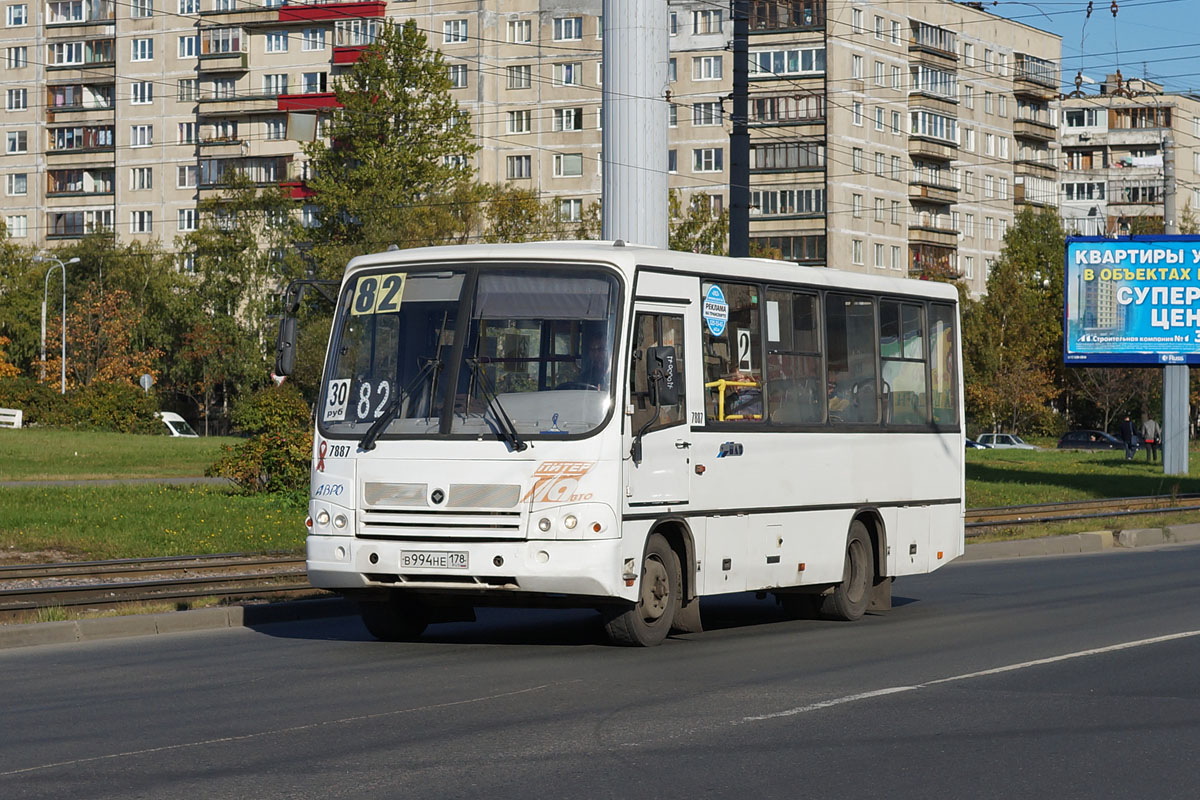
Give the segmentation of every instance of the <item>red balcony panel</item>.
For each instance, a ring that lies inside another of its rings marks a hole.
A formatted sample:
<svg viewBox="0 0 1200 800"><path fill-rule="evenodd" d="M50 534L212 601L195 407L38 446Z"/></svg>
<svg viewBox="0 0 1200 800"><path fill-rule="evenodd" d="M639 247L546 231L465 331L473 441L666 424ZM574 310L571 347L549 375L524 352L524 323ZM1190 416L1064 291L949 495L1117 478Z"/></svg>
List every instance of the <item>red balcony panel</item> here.
<svg viewBox="0 0 1200 800"><path fill-rule="evenodd" d="M331 92L295 94L278 95L277 99L279 111L307 111L326 108L340 108L341 104L336 99L335 93Z"/></svg>
<svg viewBox="0 0 1200 800"><path fill-rule="evenodd" d="M337 65L352 64L357 62L363 53L367 50L367 46L346 46L342 47L334 47L333 52L333 64Z"/></svg>
<svg viewBox="0 0 1200 800"><path fill-rule="evenodd" d="M386 2L382 0L371 0L366 2L339 2L315 4L284 5L279 10L279 18L281 22L324 21L355 18L384 17L386 13Z"/></svg>
<svg viewBox="0 0 1200 800"><path fill-rule="evenodd" d="M280 183L280 187L287 191L291 199L296 200L303 200L315 196L316 192L308 187L301 181L289 181Z"/></svg>

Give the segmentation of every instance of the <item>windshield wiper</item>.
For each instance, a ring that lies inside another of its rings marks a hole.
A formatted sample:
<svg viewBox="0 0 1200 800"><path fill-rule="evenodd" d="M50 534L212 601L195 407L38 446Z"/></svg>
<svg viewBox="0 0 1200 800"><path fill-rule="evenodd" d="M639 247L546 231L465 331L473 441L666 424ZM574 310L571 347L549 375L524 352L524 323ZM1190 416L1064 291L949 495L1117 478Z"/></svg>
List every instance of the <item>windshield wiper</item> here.
<svg viewBox="0 0 1200 800"><path fill-rule="evenodd" d="M439 370L442 366L442 361L438 359L429 359L405 387L399 390L393 399L385 408L380 415L367 430L359 444L358 448L360 452L368 452L376 447L376 441L383 431L394 418L399 411L405 398L410 397L413 391L422 383L425 378Z"/></svg>
<svg viewBox="0 0 1200 800"><path fill-rule="evenodd" d="M506 412L493 387L480 359L467 359L467 362L481 378L481 384L485 397L488 401L489 408L493 411L501 437L514 451L519 452L527 449L528 445L521 437L515 425Z"/></svg>

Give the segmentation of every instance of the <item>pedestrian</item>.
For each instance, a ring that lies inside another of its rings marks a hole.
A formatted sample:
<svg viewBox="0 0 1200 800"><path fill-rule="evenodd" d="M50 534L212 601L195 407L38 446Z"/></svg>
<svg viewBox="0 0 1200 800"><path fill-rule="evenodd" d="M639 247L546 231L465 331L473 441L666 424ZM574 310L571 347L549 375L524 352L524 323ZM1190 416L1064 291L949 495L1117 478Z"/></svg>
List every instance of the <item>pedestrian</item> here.
<svg viewBox="0 0 1200 800"><path fill-rule="evenodd" d="M1120 437L1124 444L1125 448L1125 456L1126 460L1132 460L1136 445L1134 439L1135 435L1133 425L1127 414L1121 424L1120 433Z"/></svg>
<svg viewBox="0 0 1200 800"><path fill-rule="evenodd" d="M1141 437L1147 449L1147 462L1158 461L1158 450L1161 433L1161 429L1157 422L1150 416L1143 423L1141 427Z"/></svg>

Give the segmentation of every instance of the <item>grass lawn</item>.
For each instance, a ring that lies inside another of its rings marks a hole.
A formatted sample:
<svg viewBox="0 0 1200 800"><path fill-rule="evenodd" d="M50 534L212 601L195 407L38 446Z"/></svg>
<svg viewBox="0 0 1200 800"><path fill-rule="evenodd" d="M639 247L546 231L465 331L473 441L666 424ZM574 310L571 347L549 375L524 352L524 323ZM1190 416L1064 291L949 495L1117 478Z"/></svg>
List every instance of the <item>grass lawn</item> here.
<svg viewBox="0 0 1200 800"><path fill-rule="evenodd" d="M304 544L306 510L297 502L276 496L244 496L226 487L208 486L138 485L89 487L25 487L0 489L0 555L22 553L50 553L34 560L81 560L284 550L301 552Z"/></svg>
<svg viewBox="0 0 1200 800"><path fill-rule="evenodd" d="M20 430L0 429L0 480L149 478L202 476L207 467L217 459L222 444L232 444L242 440L231 437L178 438L165 436L88 432L25 428Z"/></svg>
<svg viewBox="0 0 1200 800"><path fill-rule="evenodd" d="M1200 493L1200 451L1194 448L1189 453L1189 475L1164 475L1161 461L1154 464L1147 463L1145 453L1139 453L1133 461L1126 461L1123 451L1061 451L1053 449L1030 450L971 450L966 453L966 491L968 508L976 508L1115 497Z"/></svg>

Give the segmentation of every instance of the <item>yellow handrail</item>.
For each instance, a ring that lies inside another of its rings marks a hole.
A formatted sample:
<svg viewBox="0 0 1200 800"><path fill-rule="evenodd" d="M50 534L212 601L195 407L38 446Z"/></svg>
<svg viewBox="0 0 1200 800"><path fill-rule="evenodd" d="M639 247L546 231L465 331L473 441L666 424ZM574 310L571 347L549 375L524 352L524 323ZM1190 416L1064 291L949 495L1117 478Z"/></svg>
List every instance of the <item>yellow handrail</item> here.
<svg viewBox="0 0 1200 800"><path fill-rule="evenodd" d="M727 419L724 412L725 398L725 390L729 387L743 387L756 388L760 386L759 382L751 380L734 381L722 378L712 382L705 383L704 388L718 388L718 421L723 421ZM743 419L747 418L758 419L763 418L759 415L730 415L729 419Z"/></svg>

